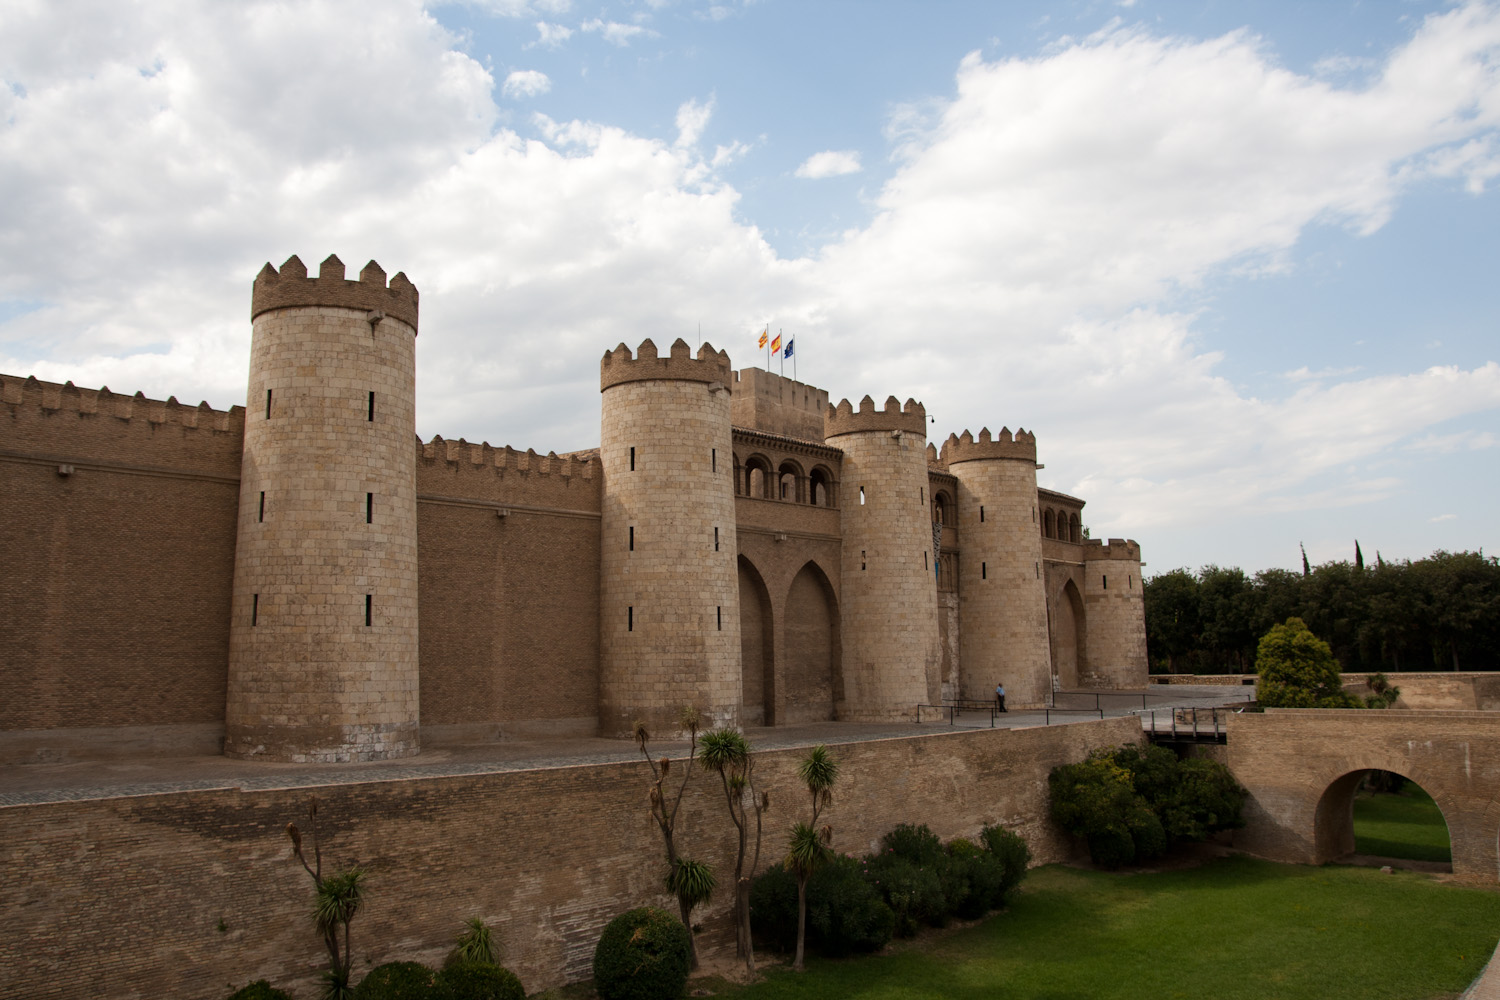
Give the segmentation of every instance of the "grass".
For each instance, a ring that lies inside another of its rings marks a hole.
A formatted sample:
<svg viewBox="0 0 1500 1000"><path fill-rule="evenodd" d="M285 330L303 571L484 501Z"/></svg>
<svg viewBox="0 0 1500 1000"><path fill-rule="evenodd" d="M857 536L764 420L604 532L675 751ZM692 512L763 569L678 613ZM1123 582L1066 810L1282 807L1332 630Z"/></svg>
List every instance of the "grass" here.
<svg viewBox="0 0 1500 1000"><path fill-rule="evenodd" d="M1395 858L1451 863L1449 832L1441 813L1429 795L1414 783L1408 781L1399 793L1383 793L1356 796L1353 808L1356 851L1361 854Z"/></svg>
<svg viewBox="0 0 1500 1000"><path fill-rule="evenodd" d="M1184 871L1120 875L1052 866L1034 870L1008 910L970 927L893 947L887 955L838 961L810 958L805 974L773 967L763 982L745 988L718 981L694 984L740 1000L787 1000L836 997L860 1000L1086 1000L1097 997L1124 1000L1265 1000L1269 998L1316 998L1320 1000L1412 1000L1455 996L1472 981L1494 950L1500 930L1500 892L1446 885L1421 874L1335 866L1290 866L1236 856Z"/></svg>

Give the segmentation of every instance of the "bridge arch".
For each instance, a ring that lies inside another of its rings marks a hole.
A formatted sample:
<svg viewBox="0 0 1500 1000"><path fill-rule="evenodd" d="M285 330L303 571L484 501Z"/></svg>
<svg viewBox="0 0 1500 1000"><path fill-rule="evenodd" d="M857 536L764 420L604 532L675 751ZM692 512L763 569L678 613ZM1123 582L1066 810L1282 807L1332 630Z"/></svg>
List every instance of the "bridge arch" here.
<svg viewBox="0 0 1500 1000"><path fill-rule="evenodd" d="M1367 776L1376 770L1393 772L1420 786L1431 795L1449 831L1450 849L1453 838L1453 824L1451 816L1458 806L1445 795L1441 798L1421 779L1407 772L1413 769L1408 761L1395 760L1383 755L1380 762L1350 770L1334 778L1327 784L1317 802L1313 816L1314 825L1313 838L1317 864L1331 861L1356 852L1353 814L1356 795Z"/></svg>

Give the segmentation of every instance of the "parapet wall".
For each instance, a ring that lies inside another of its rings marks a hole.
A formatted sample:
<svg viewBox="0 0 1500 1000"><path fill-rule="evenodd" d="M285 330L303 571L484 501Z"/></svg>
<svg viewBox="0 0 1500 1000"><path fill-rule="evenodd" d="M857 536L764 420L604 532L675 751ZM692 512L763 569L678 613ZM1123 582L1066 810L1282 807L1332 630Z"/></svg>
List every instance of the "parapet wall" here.
<svg viewBox="0 0 1500 1000"><path fill-rule="evenodd" d="M726 391L732 392L732 372L728 351L715 351L707 341L700 348L695 359L688 344L680 338L674 341L666 358L660 357L656 345L648 338L642 342L634 355L624 343L605 353L601 361L601 392L617 384L660 379L690 381L724 385Z"/></svg>
<svg viewBox="0 0 1500 1000"><path fill-rule="evenodd" d="M358 282L345 280L345 265L337 256L332 254L321 263L318 278L307 278L307 268L296 255L289 257L278 272L268 261L253 283L251 321L265 312L288 307L309 306L338 307L381 312L407 324L415 334L418 327L419 293L403 272L397 272L387 288L385 271L373 259L361 270Z"/></svg>
<svg viewBox="0 0 1500 1000"><path fill-rule="evenodd" d="M497 504L511 503L531 507L554 507L562 510L600 512L600 479L597 460L582 460L574 456L540 455L531 449L521 452L507 446L501 448L435 436L429 443L416 442L417 488L420 498L464 499Z"/></svg>
<svg viewBox="0 0 1500 1000"><path fill-rule="evenodd" d="M354 937L357 976L382 962L411 959L439 965L465 919L476 915L493 926L505 959L530 993L586 977L603 924L625 909L649 903L666 907L661 840L647 813L648 771L636 762L278 789L221 789L13 806L0 809L0 967L6 970L5 996L103 996L198 1000L263 977L298 996L315 996L326 959L311 923L312 885L292 856L284 826L292 820L305 829L307 800L319 797L325 866L338 866L357 858L370 874ZM1072 859L1079 848L1048 820L1047 775L1053 765L1080 760L1093 748L1140 741L1140 723L1129 718L1030 729L958 732L834 745L831 750L841 769L833 805L824 813L837 850L863 854L898 822L926 823L941 837L975 836L985 824L1000 823L1026 837L1037 865ZM722 791L712 774L696 773L689 785L678 823L677 845L724 873L733 870L734 828L724 819ZM806 798L794 768L805 747L756 754L756 786L771 793L760 871L784 854L785 831ZM722 891L701 910L700 947L708 958L733 959L732 893ZM90 913L121 910L130 918L91 922L88 948L77 948L78 922Z"/></svg>
<svg viewBox="0 0 1500 1000"><path fill-rule="evenodd" d="M1121 560L1139 563L1141 555L1140 546L1135 540L1112 538L1106 543L1098 539L1090 539L1084 542L1083 557L1086 561L1103 560Z"/></svg>
<svg viewBox="0 0 1500 1000"><path fill-rule="evenodd" d="M1008 427L1003 427L999 435L992 439L990 430L985 426L976 440L967 428L961 435L951 435L944 443L940 459L941 464L946 467L963 462L992 459L1003 459L1035 462L1037 454L1035 435L1019 428L1013 437Z"/></svg>
<svg viewBox="0 0 1500 1000"><path fill-rule="evenodd" d="M855 411L847 399L841 400L837 406L829 406L825 413L824 434L825 441L839 435L875 431L897 431L917 435L925 441L926 429L926 415L924 406L910 397L903 408L895 396L889 396L882 408L876 409L872 398L867 395L861 399L859 410Z"/></svg>
<svg viewBox="0 0 1500 1000"><path fill-rule="evenodd" d="M732 425L803 441L822 442L824 434L824 414L828 405L828 391L756 368L746 368L734 373L735 385L731 408Z"/></svg>

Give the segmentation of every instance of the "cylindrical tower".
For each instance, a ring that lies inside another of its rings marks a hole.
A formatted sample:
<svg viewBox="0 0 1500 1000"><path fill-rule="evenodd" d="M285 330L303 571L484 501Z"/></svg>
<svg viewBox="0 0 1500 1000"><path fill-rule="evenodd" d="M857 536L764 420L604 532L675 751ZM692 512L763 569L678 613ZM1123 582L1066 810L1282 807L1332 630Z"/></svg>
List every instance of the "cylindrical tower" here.
<svg viewBox="0 0 1500 1000"><path fill-rule="evenodd" d="M825 442L843 451L840 491L842 532L841 583L842 683L835 699L838 719L876 721L913 718L918 704L936 702L940 656L933 540L925 444L926 418L924 406L910 399L904 407L892 396L880 411L866 395L856 413L847 399L828 409L825 420Z"/></svg>
<svg viewBox="0 0 1500 1000"><path fill-rule="evenodd" d="M418 753L418 594L414 439L414 351L418 311L418 290L399 272L387 285L384 271L372 260L354 281L345 280L343 262L330 255L313 280L295 255L277 271L268 263L256 278L252 300L253 337L244 444L230 638L225 753L234 757L284 761L356 761L399 757Z"/></svg>
<svg viewBox="0 0 1500 1000"><path fill-rule="evenodd" d="M1051 687L1051 660L1040 532L1037 520L1036 453L1035 436L1021 429L1013 436L1007 427L994 440L986 427L976 441L967 429L962 436L950 436L942 449L942 459L958 482L958 533L962 550L959 577L960 658L962 698L992 700L997 682L1006 685L1008 707L1048 704Z"/></svg>
<svg viewBox="0 0 1500 1000"><path fill-rule="evenodd" d="M698 708L708 724L738 725L742 693L730 395L732 382L729 355L704 344L694 359L686 342L678 338L664 359L648 338L635 355L622 343L601 361L602 422L600 456L602 475L600 630L600 734L628 737L634 721L642 721L655 732L676 731L681 707Z"/></svg>
<svg viewBox="0 0 1500 1000"><path fill-rule="evenodd" d="M1132 689L1144 687L1148 680L1143 591L1139 545L1133 540L1111 538L1106 545L1095 539L1084 546L1087 665L1080 682L1083 687L1109 689Z"/></svg>

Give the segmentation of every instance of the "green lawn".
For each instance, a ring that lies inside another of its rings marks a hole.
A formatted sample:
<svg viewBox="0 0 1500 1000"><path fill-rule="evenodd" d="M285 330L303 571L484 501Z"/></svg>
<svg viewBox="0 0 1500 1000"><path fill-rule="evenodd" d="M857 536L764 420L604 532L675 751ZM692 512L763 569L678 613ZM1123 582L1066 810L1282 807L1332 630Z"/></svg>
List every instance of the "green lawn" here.
<svg viewBox="0 0 1500 1000"><path fill-rule="evenodd" d="M899 943L887 955L840 961L812 959L803 975L773 967L764 982L743 989L712 981L715 994L749 1000L788 998L857 998L861 1000L1021 1000L1116 998L1123 1000L1259 1000L1306 997L1321 1000L1413 1000L1457 996L1485 965L1500 935L1500 892L1444 885L1417 873L1384 874L1374 869L1282 865L1236 856L1190 870L1152 874L1113 874L1053 866L1033 870L1010 909L976 925L912 945Z"/></svg>
<svg viewBox="0 0 1500 1000"><path fill-rule="evenodd" d="M1387 857L1451 863L1449 834L1443 817L1429 795L1413 782L1407 782L1400 793L1383 793L1357 796L1354 803L1354 828L1357 853Z"/></svg>

